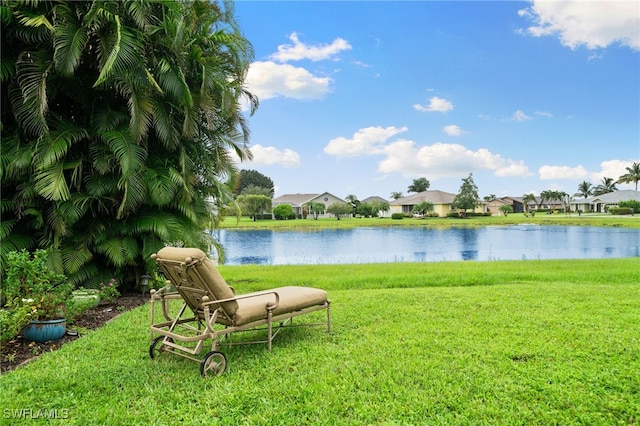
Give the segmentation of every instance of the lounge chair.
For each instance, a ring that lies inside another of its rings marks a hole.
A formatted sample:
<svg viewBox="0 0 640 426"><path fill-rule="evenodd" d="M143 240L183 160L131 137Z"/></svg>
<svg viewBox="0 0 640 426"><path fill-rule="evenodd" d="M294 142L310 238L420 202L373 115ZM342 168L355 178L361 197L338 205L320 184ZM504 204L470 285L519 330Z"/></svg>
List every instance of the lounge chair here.
<svg viewBox="0 0 640 426"><path fill-rule="evenodd" d="M203 251L193 248L165 247L152 257L157 263L167 279L167 286L151 293L151 324L150 328L152 341L149 351L151 358L155 358L160 352L168 352L200 363L201 376L222 374L226 367L226 356L217 350L219 346L252 343L267 343L270 353L273 339L283 327L293 326L293 317L325 309L327 313L326 322L299 325L326 325L331 332L330 305L326 291L317 288L291 286L239 295L229 286ZM258 329L266 331L266 339L255 341L230 341L233 333ZM198 358L207 341L211 341L210 350L202 359ZM183 300L181 308L176 311L171 306L171 300ZM158 302L162 307L162 317L155 312Z"/></svg>

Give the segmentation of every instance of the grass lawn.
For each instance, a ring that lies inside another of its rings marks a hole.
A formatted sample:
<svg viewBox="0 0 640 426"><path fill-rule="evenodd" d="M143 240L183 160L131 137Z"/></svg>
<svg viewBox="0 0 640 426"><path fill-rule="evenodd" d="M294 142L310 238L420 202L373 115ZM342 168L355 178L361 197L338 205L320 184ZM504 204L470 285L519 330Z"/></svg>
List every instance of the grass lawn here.
<svg viewBox="0 0 640 426"><path fill-rule="evenodd" d="M386 226L433 227L510 225L523 224L587 226L606 226L640 228L640 214L632 216L615 216L607 214L590 213L579 216L574 213L570 215L558 214L538 214L533 217L527 217L521 214L510 214L506 217L497 215L486 217L477 217L461 219L457 218L407 218L396 220L389 218L342 218L338 220L334 217L330 218L285 220L262 220L254 221L247 217L243 217L239 220L234 217L228 217L222 222L221 227L227 229L256 229L327 228L350 228L368 226Z"/></svg>
<svg viewBox="0 0 640 426"><path fill-rule="evenodd" d="M332 302L333 332L330 336L323 327L285 330L276 338L272 354L262 345L223 348L228 360L227 371L219 378L202 379L196 363L165 354L152 361L148 356L148 308L129 311L100 329L0 378L3 424L48 422L54 414L65 424L206 424L210 425L395 424L563 424L638 424L640 420L640 258L626 259L542 261L458 262L415 264L287 266L222 266L221 272L240 293L280 285L312 285L328 289Z"/></svg>

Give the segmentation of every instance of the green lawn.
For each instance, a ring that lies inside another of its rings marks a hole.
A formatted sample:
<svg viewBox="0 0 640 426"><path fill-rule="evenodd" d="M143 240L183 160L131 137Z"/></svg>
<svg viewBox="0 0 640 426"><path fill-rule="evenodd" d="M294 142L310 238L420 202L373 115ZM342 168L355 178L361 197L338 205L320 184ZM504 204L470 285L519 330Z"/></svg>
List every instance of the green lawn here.
<svg viewBox="0 0 640 426"><path fill-rule="evenodd" d="M66 418L63 424L261 424L265 425L324 424L475 424L594 424L637 424L640 420L640 258L626 259L544 261L458 262L416 264L285 266L223 266L221 272L240 293L280 285L312 285L328 289L332 301L333 333L329 336L323 327L286 330L277 337L272 354L263 345L223 348L228 360L227 372L219 378L202 379L196 363L164 354L154 361L148 357L148 307L126 313L102 328L1 378L2 424L15 424L21 415L25 423L45 422L47 412Z"/></svg>
<svg viewBox="0 0 640 426"><path fill-rule="evenodd" d="M526 217L522 214L510 214L506 217L502 216L478 217L461 219L457 218L407 218L396 220L389 218L343 218L339 220L331 218L284 220L262 220L254 221L247 217L243 217L239 220L234 217L228 217L222 222L221 227L227 229L251 229L258 228L279 229L302 228L350 228L366 226L419 226L436 227L505 225L524 224L590 226L606 226L640 228L640 214L632 216L615 216L604 214L584 214L579 216L575 213L569 216L562 214L539 214L533 217Z"/></svg>

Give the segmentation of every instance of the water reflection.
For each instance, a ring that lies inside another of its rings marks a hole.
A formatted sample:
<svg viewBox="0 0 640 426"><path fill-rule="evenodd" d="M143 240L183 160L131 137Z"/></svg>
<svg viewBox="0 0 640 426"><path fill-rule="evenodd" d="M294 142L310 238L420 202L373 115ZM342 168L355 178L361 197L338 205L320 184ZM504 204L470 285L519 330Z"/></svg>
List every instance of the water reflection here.
<svg viewBox="0 0 640 426"><path fill-rule="evenodd" d="M640 229L521 225L516 226L436 229L423 228L359 228L351 229L299 231L249 230L217 230L214 235L223 246L225 251L226 264L321 264L453 261L460 260L476 260L480 261L497 260L589 258L640 257Z"/></svg>

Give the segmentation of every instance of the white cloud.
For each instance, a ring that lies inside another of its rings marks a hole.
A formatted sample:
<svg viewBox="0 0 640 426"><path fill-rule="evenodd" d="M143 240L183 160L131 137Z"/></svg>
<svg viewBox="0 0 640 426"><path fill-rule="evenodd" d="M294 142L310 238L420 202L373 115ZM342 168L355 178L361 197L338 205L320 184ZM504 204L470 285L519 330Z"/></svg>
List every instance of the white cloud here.
<svg viewBox="0 0 640 426"><path fill-rule="evenodd" d="M387 157L379 163L379 171L385 173L400 173L406 176L427 176L431 178L452 177L459 177L475 170L493 170L496 176L527 176L531 174L523 163L507 159L486 149L480 149L474 152L459 144L445 144L440 142L430 145L416 146L414 142L409 140L398 140L386 146L384 150Z"/></svg>
<svg viewBox="0 0 640 426"><path fill-rule="evenodd" d="M540 179L547 180L557 179L576 180L584 180L590 182L595 186L601 183L603 177L608 177L616 180L622 175L626 173L626 167L631 167L633 163L639 160L608 160L601 162L599 171L588 171L581 165L573 167L567 166L542 166L539 170ZM633 185L617 185L621 189L626 188L633 189Z"/></svg>
<svg viewBox="0 0 640 426"><path fill-rule="evenodd" d="M257 144L250 148L254 158L250 161L246 162L252 165L280 165L286 168L299 167L301 162L299 154L291 149L280 150L272 146L267 147Z"/></svg>
<svg viewBox="0 0 640 426"><path fill-rule="evenodd" d="M328 77L321 77L314 75L306 69L286 64L277 64L271 61L259 61L252 63L248 72L246 82L248 90L255 95L262 101L268 99L280 96L297 99L320 99L330 91L330 84L332 80Z"/></svg>
<svg viewBox="0 0 640 426"><path fill-rule="evenodd" d="M559 179L585 179L589 178L590 174L584 167L580 165L575 167L563 166L552 166L546 165L539 168L539 175L540 179L544 180Z"/></svg>
<svg viewBox="0 0 640 426"><path fill-rule="evenodd" d="M617 43L628 46L635 50L640 50L640 3L636 1L606 0L589 1L581 0L567 0L559 1L533 0L531 7L518 11L519 15L531 19L535 24L525 30L528 34L537 37L557 34L562 44L573 49L583 45L590 49L605 48L610 45Z"/></svg>
<svg viewBox="0 0 640 426"><path fill-rule="evenodd" d="M518 122L522 122L526 121L531 120L531 117L527 115L522 111L520 110L516 110L518 111L515 111L511 118L511 120Z"/></svg>
<svg viewBox="0 0 640 426"><path fill-rule="evenodd" d="M506 160L506 164L496 169L495 170L494 174L499 177L520 177L531 176L532 174L522 160L517 162L513 160Z"/></svg>
<svg viewBox="0 0 640 426"><path fill-rule="evenodd" d="M385 127L369 127L358 130L351 139L343 137L339 137L332 139L324 149L325 154L342 157L379 154L383 153L383 144L390 138L396 135L408 131L407 127L398 128L392 126L384 128Z"/></svg>
<svg viewBox="0 0 640 426"><path fill-rule="evenodd" d="M448 125L443 128L443 130L447 135L452 136L460 136L467 133L468 132L463 131L458 125Z"/></svg>
<svg viewBox="0 0 640 426"><path fill-rule="evenodd" d="M547 118L552 118L553 116L553 114L547 111L535 111L535 114L539 116L541 116Z"/></svg>
<svg viewBox="0 0 640 426"><path fill-rule="evenodd" d="M604 177L609 177L617 180L621 176L627 173L626 167L632 167L634 162L640 162L637 158L636 160L630 160L626 161L622 160L611 160L603 161L600 165L600 171L592 174L592 177L594 185L599 184ZM618 184L618 189L635 189L635 184Z"/></svg>
<svg viewBox="0 0 640 426"><path fill-rule="evenodd" d="M413 108L421 112L446 112L452 110L454 108L452 103L445 99L435 96L429 99L429 105L425 106L418 104L414 104Z"/></svg>
<svg viewBox="0 0 640 426"><path fill-rule="evenodd" d="M289 44L279 45L277 49L278 51L270 56L270 59L280 62L296 61L306 59L314 61L333 59L339 52L346 50L350 50L352 47L349 42L341 38L337 38L330 44L307 45L306 43L300 41L297 32L292 32L289 37L293 44Z"/></svg>

